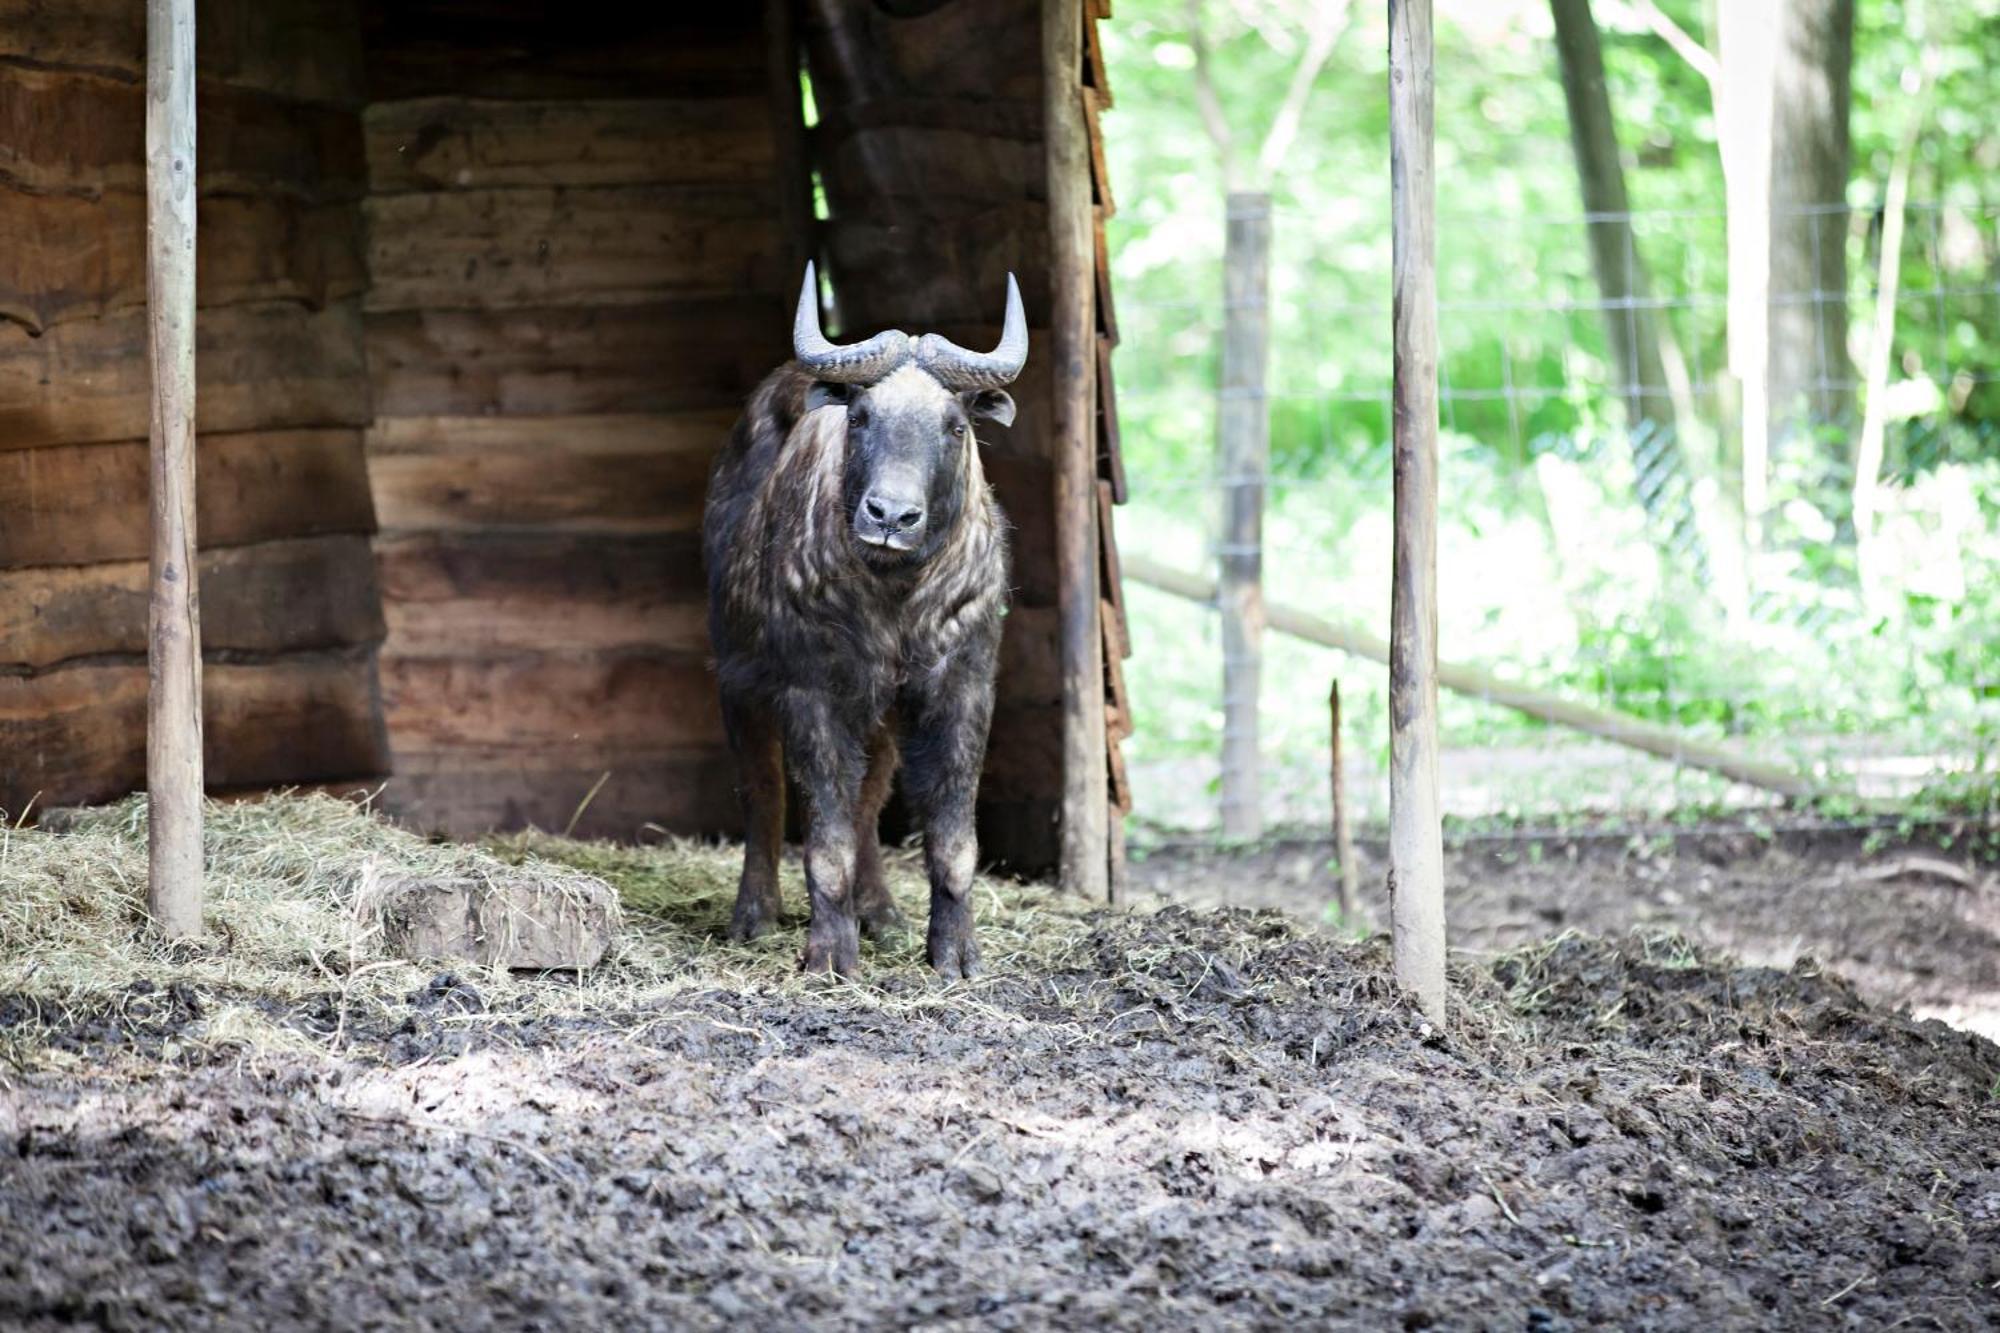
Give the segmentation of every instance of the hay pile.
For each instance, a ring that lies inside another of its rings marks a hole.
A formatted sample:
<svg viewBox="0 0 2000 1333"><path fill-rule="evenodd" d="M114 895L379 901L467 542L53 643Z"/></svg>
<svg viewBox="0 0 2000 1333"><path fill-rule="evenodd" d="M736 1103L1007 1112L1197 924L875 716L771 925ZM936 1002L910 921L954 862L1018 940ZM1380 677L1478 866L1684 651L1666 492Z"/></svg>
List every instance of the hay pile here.
<svg viewBox="0 0 2000 1333"><path fill-rule="evenodd" d="M0 828L0 993L74 1007L144 980L154 987L191 986L212 996L291 1001L338 992L343 1005L384 1006L400 1003L436 971L389 955L368 906L368 886L385 874L486 881L527 869L539 880L587 893L599 880L615 887L625 914L618 942L601 965L580 976L479 972L480 990L514 1012L629 1010L695 985L761 992L829 982L798 977L795 960L804 913L804 886L796 863L786 868L787 929L749 946L732 945L724 937L741 860L736 847L669 838L637 848L521 833L470 844L426 840L354 802L313 793L207 806L205 934L199 942L169 945L150 935L144 916L147 811L143 796L98 809L64 812L46 828ZM1002 967L1049 960L1082 935L1082 912L1042 889L982 878L975 891L986 957ZM924 974L920 934L865 951L863 980L840 984L856 1003L911 1003L890 996ZM891 889L908 920L922 926L928 895L913 855L890 856Z"/></svg>

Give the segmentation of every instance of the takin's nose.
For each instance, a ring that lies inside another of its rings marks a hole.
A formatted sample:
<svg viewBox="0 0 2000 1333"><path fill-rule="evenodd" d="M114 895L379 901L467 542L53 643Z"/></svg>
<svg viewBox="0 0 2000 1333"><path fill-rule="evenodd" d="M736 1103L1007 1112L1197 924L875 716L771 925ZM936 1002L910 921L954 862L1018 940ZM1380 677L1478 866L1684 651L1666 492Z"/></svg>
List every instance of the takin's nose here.
<svg viewBox="0 0 2000 1333"><path fill-rule="evenodd" d="M921 503L887 492L872 492L863 499L856 517L857 532L864 542L906 551L914 546L921 535L926 521L926 512Z"/></svg>

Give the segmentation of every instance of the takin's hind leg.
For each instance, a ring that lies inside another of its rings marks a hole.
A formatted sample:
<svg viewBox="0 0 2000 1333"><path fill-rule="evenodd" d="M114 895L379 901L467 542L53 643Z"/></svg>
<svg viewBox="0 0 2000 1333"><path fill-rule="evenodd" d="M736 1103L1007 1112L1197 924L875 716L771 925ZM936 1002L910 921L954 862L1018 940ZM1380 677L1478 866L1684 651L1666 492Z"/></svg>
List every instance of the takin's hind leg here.
<svg viewBox="0 0 2000 1333"><path fill-rule="evenodd" d="M769 933L777 927L781 906L779 872L785 815L785 783L782 748L773 721L764 709L744 702L724 700L725 727L736 762L744 826L744 857L738 892L729 928L729 938L743 942Z"/></svg>
<svg viewBox="0 0 2000 1333"><path fill-rule="evenodd" d="M860 932L877 941L906 926L888 892L879 831L881 813L888 799L898 758L893 730L886 724L870 743L869 765L857 803L855 824L857 843L854 897Z"/></svg>

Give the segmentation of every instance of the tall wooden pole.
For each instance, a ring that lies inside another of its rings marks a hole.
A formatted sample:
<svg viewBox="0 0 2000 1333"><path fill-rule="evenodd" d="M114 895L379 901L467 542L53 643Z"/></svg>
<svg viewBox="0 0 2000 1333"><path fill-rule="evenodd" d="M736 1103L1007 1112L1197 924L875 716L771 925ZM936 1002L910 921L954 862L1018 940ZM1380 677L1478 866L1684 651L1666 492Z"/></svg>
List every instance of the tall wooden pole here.
<svg viewBox="0 0 2000 1333"><path fill-rule="evenodd" d="M1267 397L1270 194L1260 191L1233 191L1228 194L1224 270L1225 305L1219 416L1224 513L1218 562L1224 674L1221 816L1222 832L1229 838L1253 839L1262 835L1259 707L1264 612L1261 573L1261 538L1269 444Z"/></svg>
<svg viewBox="0 0 2000 1333"><path fill-rule="evenodd" d="M1089 149L1083 117L1081 71L1083 28L1081 0L1044 0L1042 42L1052 305L1048 349L1052 367L1052 439L1062 692L1062 800L1059 864L1062 887L1101 902L1109 896L1108 792L1104 670L1098 582L1099 549L1094 418L1095 403L1094 250Z"/></svg>
<svg viewBox="0 0 2000 1333"><path fill-rule="evenodd" d="M151 364L151 587L149 622L148 788L149 794L149 912L159 933L174 939L200 934L202 914L202 811L203 771L200 646L195 523L195 361L196 165L194 0L147 0L147 148L149 349Z"/></svg>
<svg viewBox="0 0 2000 1333"><path fill-rule="evenodd" d="M1389 879L1394 968L1400 982L1414 992L1432 1022L1443 1022L1446 1000L1443 865L1438 779L1436 554L1438 465L1437 331L1435 278L1433 34L1431 0L1389 0L1389 75L1393 252L1394 452L1394 516L1390 674L1391 787Z"/></svg>

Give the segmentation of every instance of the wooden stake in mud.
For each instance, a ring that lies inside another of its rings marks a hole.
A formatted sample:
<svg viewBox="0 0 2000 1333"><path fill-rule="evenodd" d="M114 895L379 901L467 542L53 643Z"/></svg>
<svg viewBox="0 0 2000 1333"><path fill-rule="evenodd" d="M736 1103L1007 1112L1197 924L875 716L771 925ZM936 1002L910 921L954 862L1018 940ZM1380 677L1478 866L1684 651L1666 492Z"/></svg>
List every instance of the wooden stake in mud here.
<svg viewBox="0 0 2000 1333"><path fill-rule="evenodd" d="M1358 868L1356 864L1344 780L1342 744L1342 718L1339 682L1337 678L1331 684L1329 700L1330 722L1330 782L1333 829L1339 866L1338 905L1343 923L1351 923L1355 914L1358 883Z"/></svg>
<svg viewBox="0 0 2000 1333"><path fill-rule="evenodd" d="M1394 472L1392 603L1389 704L1391 751L1390 860L1393 965L1399 981L1417 995L1428 1018L1442 1023L1446 1000L1443 865L1438 779L1436 550L1438 463L1437 337L1435 280L1433 32L1431 0L1389 0L1389 79L1392 201Z"/></svg>
<svg viewBox="0 0 2000 1333"><path fill-rule="evenodd" d="M194 0L147 0L147 147L149 349L151 365L151 553L148 740L149 844L148 910L158 932L170 938L192 937L201 931L203 750L195 517L195 296L196 168Z"/></svg>
<svg viewBox="0 0 2000 1333"><path fill-rule="evenodd" d="M1062 796L1059 865L1062 888L1101 903L1109 897L1108 788L1105 686L1098 572L1100 560L1095 435L1095 265L1088 138L1080 99L1083 22L1080 0L1044 0L1042 36L1051 301L1048 353L1052 365L1054 493L1062 690Z"/></svg>

